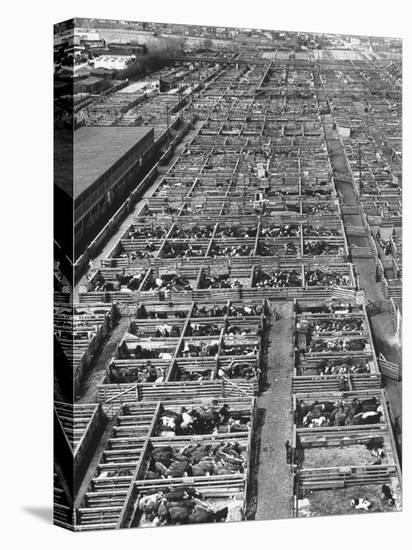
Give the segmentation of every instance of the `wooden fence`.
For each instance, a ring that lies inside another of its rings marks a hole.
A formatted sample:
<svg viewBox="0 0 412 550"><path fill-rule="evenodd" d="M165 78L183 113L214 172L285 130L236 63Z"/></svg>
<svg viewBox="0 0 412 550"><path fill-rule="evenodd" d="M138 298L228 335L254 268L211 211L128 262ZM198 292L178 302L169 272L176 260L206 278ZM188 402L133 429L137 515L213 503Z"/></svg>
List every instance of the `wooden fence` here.
<svg viewBox="0 0 412 550"><path fill-rule="evenodd" d="M304 489L316 490L330 488L343 488L348 486L389 483L391 477L397 476L396 466L389 464L385 465L363 466L356 466L303 469L298 472L299 484Z"/></svg>
<svg viewBox="0 0 412 550"><path fill-rule="evenodd" d="M380 353L378 358L378 362L380 370L383 375L388 377L397 381L401 381L401 367L399 364L386 360L382 353Z"/></svg>

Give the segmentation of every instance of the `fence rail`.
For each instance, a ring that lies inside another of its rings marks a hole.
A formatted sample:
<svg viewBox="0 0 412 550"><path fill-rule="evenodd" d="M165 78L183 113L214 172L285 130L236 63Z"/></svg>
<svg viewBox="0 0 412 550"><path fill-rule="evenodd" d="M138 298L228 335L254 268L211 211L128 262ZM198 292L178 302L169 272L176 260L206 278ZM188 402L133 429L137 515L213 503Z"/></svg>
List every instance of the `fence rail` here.
<svg viewBox="0 0 412 550"><path fill-rule="evenodd" d="M380 370L383 375L388 377L397 381L401 381L401 367L399 364L386 360L382 354L379 354L378 362Z"/></svg>

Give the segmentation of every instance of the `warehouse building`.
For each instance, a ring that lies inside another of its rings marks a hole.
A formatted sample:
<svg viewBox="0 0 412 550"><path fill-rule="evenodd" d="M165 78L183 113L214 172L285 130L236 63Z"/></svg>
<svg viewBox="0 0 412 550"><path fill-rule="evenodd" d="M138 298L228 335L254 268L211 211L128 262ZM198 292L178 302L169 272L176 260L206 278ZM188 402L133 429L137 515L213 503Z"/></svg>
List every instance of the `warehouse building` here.
<svg viewBox="0 0 412 550"><path fill-rule="evenodd" d="M97 94L101 92L109 86L106 80L97 76L90 76L86 78L81 80L80 80L75 83L73 87L74 89L74 93L82 93Z"/></svg>
<svg viewBox="0 0 412 550"><path fill-rule="evenodd" d="M75 212L74 216L75 224L75 241L76 245L89 234L96 222L106 218L125 197L128 190L137 183L140 169L144 161L144 156L154 143L153 128L125 127L83 127L74 133L74 172L73 176L74 186Z"/></svg>

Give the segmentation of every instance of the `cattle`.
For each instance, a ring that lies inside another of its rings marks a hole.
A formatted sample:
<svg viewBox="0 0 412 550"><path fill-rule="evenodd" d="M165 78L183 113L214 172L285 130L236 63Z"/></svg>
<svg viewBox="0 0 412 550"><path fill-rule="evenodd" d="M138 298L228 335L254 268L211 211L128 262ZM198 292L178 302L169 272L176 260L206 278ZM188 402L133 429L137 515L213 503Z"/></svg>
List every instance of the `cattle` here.
<svg viewBox="0 0 412 550"><path fill-rule="evenodd" d="M184 473L187 475L191 473L189 466L189 462L182 456L181 459L177 459L177 456L175 455L173 460L168 469L166 477L175 478L179 478L184 477Z"/></svg>
<svg viewBox="0 0 412 550"><path fill-rule="evenodd" d="M326 412L332 412L334 409L335 403L331 401L325 401L319 402L315 401L309 408L310 411L319 410L317 411Z"/></svg>
<svg viewBox="0 0 412 550"><path fill-rule="evenodd" d="M99 473L98 477L101 479L114 477L131 476L132 476L132 472L130 470L123 468L119 468L114 471L102 472Z"/></svg>
<svg viewBox="0 0 412 550"><path fill-rule="evenodd" d="M323 425L334 426L376 424L380 422L383 415L383 407L378 405L378 401L374 398L367 400L360 400L356 398L349 403L339 400L335 402L329 401L314 401L310 406L301 400L296 404L295 419L297 426L310 427L319 427Z"/></svg>
<svg viewBox="0 0 412 550"><path fill-rule="evenodd" d="M313 418L310 423L309 426L310 427L319 427L323 426L326 422L326 418L325 416L321 416L318 418Z"/></svg>
<svg viewBox="0 0 412 550"><path fill-rule="evenodd" d="M180 414L182 419L180 424L180 428L183 432L184 431L192 427L193 423L193 417L187 412L186 408L182 407Z"/></svg>
<svg viewBox="0 0 412 550"><path fill-rule="evenodd" d="M161 369L161 373L160 376L158 376L154 382L155 385L159 385L163 383L165 379L165 369Z"/></svg>
<svg viewBox="0 0 412 550"><path fill-rule="evenodd" d="M179 501L183 499L187 499L197 497L195 498L201 499L202 497L201 493L194 487L176 487L163 492L165 493L165 498L169 501Z"/></svg>
<svg viewBox="0 0 412 550"><path fill-rule="evenodd" d="M189 524L209 523L220 522L227 520L228 510L228 506L216 512L212 510L207 509L202 505L196 504L195 508L190 515L188 519Z"/></svg>
<svg viewBox="0 0 412 550"><path fill-rule="evenodd" d="M136 317L140 319L146 319L148 316L146 308L143 304L140 304L137 309L136 313Z"/></svg>
<svg viewBox="0 0 412 550"><path fill-rule="evenodd" d="M202 495L197 491L190 488L184 490L177 487L169 492L161 492L141 497L137 502L135 507L145 514L147 520L151 522L150 526L190 524L220 522L225 521L228 516L228 507L226 507L216 510L209 504L202 500Z"/></svg>
<svg viewBox="0 0 412 550"><path fill-rule="evenodd" d="M186 523L194 507L194 501L185 501L185 500L169 502L164 498L159 506L158 511L159 519L165 524L170 524L174 525L179 524Z"/></svg>
<svg viewBox="0 0 412 550"><path fill-rule="evenodd" d="M174 431L176 426L176 418L175 418L168 416L162 416L160 420L161 423L163 428L168 428Z"/></svg>
<svg viewBox="0 0 412 550"><path fill-rule="evenodd" d="M351 406L351 410L354 416L360 413L365 412L365 409L363 408L363 404L361 404L359 400L355 398L352 402Z"/></svg>
<svg viewBox="0 0 412 550"><path fill-rule="evenodd" d="M364 510L368 511L371 507L372 506L371 502L366 499L362 498L355 498L351 500L351 507L356 510Z"/></svg>
<svg viewBox="0 0 412 550"><path fill-rule="evenodd" d="M141 511L146 513L153 512L157 512L158 508L163 497L163 493L159 492L151 495L141 496L136 502L136 507Z"/></svg>
<svg viewBox="0 0 412 550"><path fill-rule="evenodd" d="M215 344L208 344L206 347L206 355L209 356L215 356L218 352L219 346L216 342Z"/></svg>
<svg viewBox="0 0 412 550"><path fill-rule="evenodd" d="M213 444L195 444L189 445L178 451L169 446L152 450L147 470L148 474L147 479L164 478L178 478L190 476L221 475L224 473L243 473L247 460L247 452L245 447L237 442L218 442Z"/></svg>
<svg viewBox="0 0 412 550"><path fill-rule="evenodd" d="M362 412L354 416L353 417L351 423L355 425L375 424L379 423L381 418L382 414L380 411L376 412L372 411L368 411L370 412L362 413Z"/></svg>
<svg viewBox="0 0 412 550"><path fill-rule="evenodd" d="M290 271L280 270L274 270L270 273L266 272L262 270L259 270L256 275L255 287L296 287L301 286L301 274L294 270Z"/></svg>
<svg viewBox="0 0 412 550"><path fill-rule="evenodd" d="M207 369L201 372L189 372L184 370L180 370L177 374L176 376L176 380L187 381L198 381L207 380L211 379L212 371L211 369Z"/></svg>
<svg viewBox="0 0 412 550"><path fill-rule="evenodd" d="M149 382L155 382L158 377L156 368L153 366L148 364L149 369L147 374L147 378L146 381Z"/></svg>
<svg viewBox="0 0 412 550"><path fill-rule="evenodd" d="M226 404L224 404L219 411L219 419L221 422L222 423L228 423L230 417L229 406Z"/></svg>
<svg viewBox="0 0 412 550"><path fill-rule="evenodd" d="M121 358L128 358L130 357L130 353L126 343L127 342L123 341L118 348L118 357Z"/></svg>
<svg viewBox="0 0 412 550"><path fill-rule="evenodd" d="M198 405L190 410L183 407L178 414L169 410L165 410L160 417L157 427L157 436L167 431L167 435L178 435L222 433L239 432L245 432L249 430L249 422L244 418L234 418L226 404L219 411L212 406L206 406Z"/></svg>
<svg viewBox="0 0 412 550"><path fill-rule="evenodd" d="M384 457L385 455L384 450L381 448L377 448L379 449L372 449L371 453L374 457L379 458L379 459Z"/></svg>
<svg viewBox="0 0 412 550"><path fill-rule="evenodd" d="M365 444L365 447L372 452L372 453L375 457L383 454L379 451L383 451L384 441L382 437L377 437L369 439Z"/></svg>
<svg viewBox="0 0 412 550"><path fill-rule="evenodd" d="M386 500L390 506L394 506L395 504L395 498L389 486L385 484L382 485L381 494L381 499L382 501Z"/></svg>
<svg viewBox="0 0 412 550"><path fill-rule="evenodd" d="M320 411L318 410L312 410L314 411L309 411L309 413L303 418L302 425L305 427L320 427L325 424L327 423L327 419L325 415L322 415Z"/></svg>
<svg viewBox="0 0 412 550"><path fill-rule="evenodd" d="M139 276L133 276L127 286L131 290L138 290L142 281L142 277L141 275Z"/></svg>
<svg viewBox="0 0 412 550"><path fill-rule="evenodd" d="M216 427L212 433L214 434L221 433L226 433L247 432L250 426L249 421L245 424L240 421L239 419L235 420L230 418L227 424L220 425Z"/></svg>

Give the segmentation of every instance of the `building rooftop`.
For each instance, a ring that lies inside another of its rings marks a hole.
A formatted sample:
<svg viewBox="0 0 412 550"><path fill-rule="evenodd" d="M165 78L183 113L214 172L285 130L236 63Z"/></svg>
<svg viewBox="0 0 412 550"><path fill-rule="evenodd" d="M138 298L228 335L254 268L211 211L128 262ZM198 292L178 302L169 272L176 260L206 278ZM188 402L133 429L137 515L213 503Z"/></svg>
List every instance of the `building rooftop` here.
<svg viewBox="0 0 412 550"><path fill-rule="evenodd" d="M134 147L139 142L152 131L152 127L82 127L74 133L74 198L76 198L86 189L91 185L124 155Z"/></svg>
<svg viewBox="0 0 412 550"><path fill-rule="evenodd" d="M56 184L63 189L71 196L70 189L71 172L73 176L73 197L76 198L91 185L124 155L148 134L152 131L152 127L83 127L73 133L74 143L73 147L74 165L72 170L59 170L60 174L56 173ZM65 151L71 148L69 141L63 132L58 132L60 139L55 140L55 157L65 159Z"/></svg>
<svg viewBox="0 0 412 550"><path fill-rule="evenodd" d="M96 84L102 81L102 78L101 78L94 76L90 76L86 78L78 81L77 84L80 85L84 85L88 86Z"/></svg>

